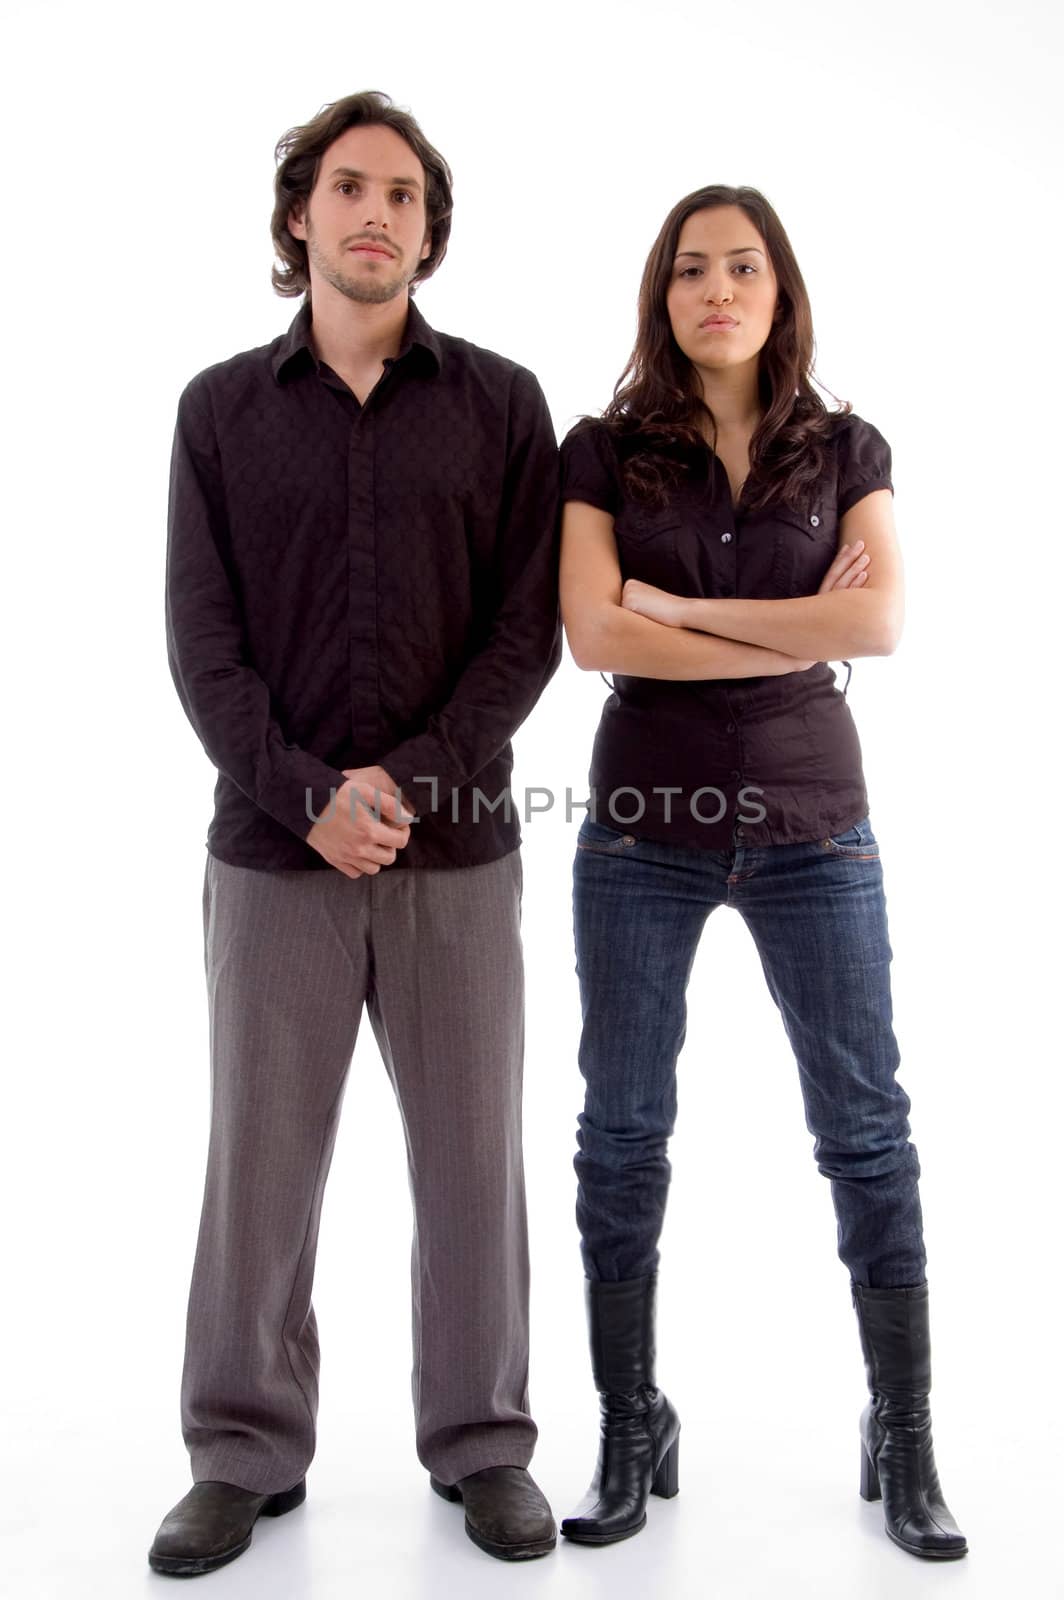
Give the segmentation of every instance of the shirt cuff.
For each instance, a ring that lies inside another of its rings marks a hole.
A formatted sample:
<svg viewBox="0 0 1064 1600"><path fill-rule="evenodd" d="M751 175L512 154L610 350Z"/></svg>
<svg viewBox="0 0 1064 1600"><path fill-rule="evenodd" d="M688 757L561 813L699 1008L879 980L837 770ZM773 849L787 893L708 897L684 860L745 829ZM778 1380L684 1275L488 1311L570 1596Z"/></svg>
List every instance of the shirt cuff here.
<svg viewBox="0 0 1064 1600"><path fill-rule="evenodd" d="M308 752L302 751L286 767L285 771L273 781L259 801L261 808L304 840L315 823L334 813L334 797L348 781L342 772L319 760Z"/></svg>
<svg viewBox="0 0 1064 1600"><path fill-rule="evenodd" d="M449 797L452 791L464 781L464 776L455 766L444 746L432 735L422 734L405 741L380 758L379 764L409 800L419 816L439 810Z"/></svg>

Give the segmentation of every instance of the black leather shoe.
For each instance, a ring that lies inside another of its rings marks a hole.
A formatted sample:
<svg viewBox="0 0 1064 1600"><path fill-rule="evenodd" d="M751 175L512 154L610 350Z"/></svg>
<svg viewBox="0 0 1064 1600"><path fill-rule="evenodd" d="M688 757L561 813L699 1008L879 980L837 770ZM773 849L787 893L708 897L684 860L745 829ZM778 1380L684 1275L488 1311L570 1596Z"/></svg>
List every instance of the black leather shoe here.
<svg viewBox="0 0 1064 1600"><path fill-rule="evenodd" d="M259 1516L279 1516L303 1502L306 1496L305 1478L285 1492L264 1495L218 1480L201 1480L165 1515L148 1555L149 1566L157 1572L178 1576L192 1576L209 1572L235 1559L249 1547L253 1525Z"/></svg>
<svg viewBox="0 0 1064 1600"><path fill-rule="evenodd" d="M680 1424L676 1411L655 1382L655 1306L657 1274L638 1279L616 1282L585 1280L593 1375L600 1401L600 1430L598 1460L591 1486L575 1513L561 1522L561 1534L574 1542L602 1545L630 1537L644 1528L649 1494L670 1498L678 1492L678 1443Z"/></svg>
<svg viewBox="0 0 1064 1600"><path fill-rule="evenodd" d="M928 1283L894 1288L871 1288L851 1281L871 1399L861 1415L861 1496L867 1501L883 1500L886 1535L898 1546L915 1555L937 1560L964 1557L969 1547L944 1500L934 1458L928 1397L930 1384Z"/></svg>
<svg viewBox="0 0 1064 1600"><path fill-rule="evenodd" d="M465 1529L470 1539L489 1554L505 1560L529 1559L547 1554L555 1548L557 1531L549 1504L526 1469L509 1466L494 1466L466 1476L453 1485L446 1485L430 1474L430 1486L445 1499L461 1502L465 1508Z"/></svg>

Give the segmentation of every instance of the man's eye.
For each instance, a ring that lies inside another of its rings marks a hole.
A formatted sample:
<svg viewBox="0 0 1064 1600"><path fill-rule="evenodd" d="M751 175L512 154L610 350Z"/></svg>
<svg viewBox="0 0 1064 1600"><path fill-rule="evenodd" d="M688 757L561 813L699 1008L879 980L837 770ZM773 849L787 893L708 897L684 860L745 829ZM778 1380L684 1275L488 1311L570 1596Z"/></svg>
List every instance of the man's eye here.
<svg viewBox="0 0 1064 1600"><path fill-rule="evenodd" d="M413 195L408 191L402 190L398 190L394 192L398 195L403 195L408 200L413 201Z"/></svg>

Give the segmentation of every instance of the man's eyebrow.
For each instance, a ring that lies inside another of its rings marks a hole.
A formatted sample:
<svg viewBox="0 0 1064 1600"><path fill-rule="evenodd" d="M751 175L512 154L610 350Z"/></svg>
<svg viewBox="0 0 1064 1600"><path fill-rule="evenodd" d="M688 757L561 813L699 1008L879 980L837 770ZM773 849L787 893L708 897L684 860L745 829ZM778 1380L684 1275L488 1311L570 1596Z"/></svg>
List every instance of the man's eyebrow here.
<svg viewBox="0 0 1064 1600"><path fill-rule="evenodd" d="M366 172L342 166L334 169L329 175L330 180L341 176L358 180L364 180L367 176ZM414 177L394 177L387 181L394 185L404 186L420 192L421 185Z"/></svg>
<svg viewBox="0 0 1064 1600"><path fill-rule="evenodd" d="M764 255L764 252L757 247L750 246L732 250L724 253L726 257L735 256L740 254L752 252ZM675 259L679 259L682 256L690 256L702 260L709 259L705 251L690 251L679 252Z"/></svg>

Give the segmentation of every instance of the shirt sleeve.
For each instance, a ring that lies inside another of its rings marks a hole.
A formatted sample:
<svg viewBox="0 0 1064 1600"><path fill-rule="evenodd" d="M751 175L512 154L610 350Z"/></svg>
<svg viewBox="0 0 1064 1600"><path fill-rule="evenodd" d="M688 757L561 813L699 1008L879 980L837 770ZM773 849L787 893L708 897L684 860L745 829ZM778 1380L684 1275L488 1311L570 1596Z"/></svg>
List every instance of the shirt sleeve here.
<svg viewBox="0 0 1064 1600"><path fill-rule="evenodd" d="M559 461L557 440L546 401L535 375L518 366L511 389L507 452L497 534L493 616L485 621L486 642L467 660L448 698L421 731L381 755L379 763L419 812L442 808L454 790L473 778L501 751L531 711L561 661L561 627L558 594L559 522Z"/></svg>
<svg viewBox="0 0 1064 1600"><path fill-rule="evenodd" d="M563 501L575 500L587 503L618 516L621 500L617 466L604 426L586 424L576 424L563 441L561 447L561 497Z"/></svg>
<svg viewBox="0 0 1064 1600"><path fill-rule="evenodd" d="M247 658L244 623L222 553L225 507L217 443L209 397L194 378L180 396L171 456L165 582L165 621L168 662L181 704L212 763L263 810L304 839L317 817L328 808L330 787L338 790L346 781L344 774L288 741L271 708L269 687Z"/></svg>
<svg viewBox="0 0 1064 1600"><path fill-rule="evenodd" d="M891 449L883 435L870 423L851 413L847 419L839 439L837 513L840 518L863 497L874 490L888 487L893 494Z"/></svg>

